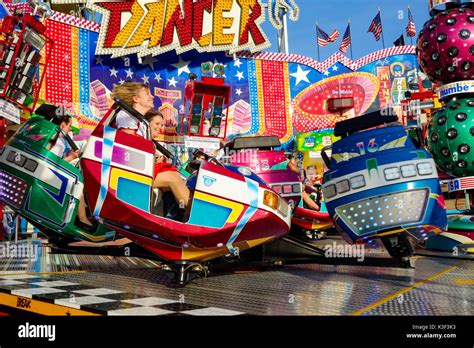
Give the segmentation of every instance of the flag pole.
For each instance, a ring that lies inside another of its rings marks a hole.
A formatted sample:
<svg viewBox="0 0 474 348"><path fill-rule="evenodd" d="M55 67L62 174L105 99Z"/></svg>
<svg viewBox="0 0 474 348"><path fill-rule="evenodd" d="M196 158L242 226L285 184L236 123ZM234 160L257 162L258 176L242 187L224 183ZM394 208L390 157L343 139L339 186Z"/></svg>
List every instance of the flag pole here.
<svg viewBox="0 0 474 348"><path fill-rule="evenodd" d="M383 49L385 49L385 44L383 30L383 26L381 16L381 11L379 7L378 10L380 16L381 30L382 37Z"/></svg>
<svg viewBox="0 0 474 348"><path fill-rule="evenodd" d="M350 23L350 18L348 21L349 29L349 31L351 39L350 49L351 51L351 60L353 60L353 51L352 49L353 43L351 30Z"/></svg>
<svg viewBox="0 0 474 348"><path fill-rule="evenodd" d="M318 51L317 49L318 55L318 61L321 62L320 57L319 39L319 34L318 27L319 29L318 22L316 22L316 26L317 38L317 47Z"/></svg>
<svg viewBox="0 0 474 348"><path fill-rule="evenodd" d="M411 45L413 45L413 38L414 37L410 36ZM410 11L411 10L409 4L408 7L409 13ZM410 19L409 20L410 22Z"/></svg>

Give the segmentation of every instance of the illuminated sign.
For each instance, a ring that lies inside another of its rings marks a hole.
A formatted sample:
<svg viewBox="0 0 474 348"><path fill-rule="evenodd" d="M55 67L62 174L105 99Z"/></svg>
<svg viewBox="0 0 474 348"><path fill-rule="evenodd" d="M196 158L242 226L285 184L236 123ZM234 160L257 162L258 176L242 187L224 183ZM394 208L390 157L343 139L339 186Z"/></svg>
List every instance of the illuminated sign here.
<svg viewBox="0 0 474 348"><path fill-rule="evenodd" d="M380 81L379 97L380 109L384 109L391 106L391 94L390 96L391 90L390 69L387 65L382 67L377 67L377 76Z"/></svg>
<svg viewBox="0 0 474 348"><path fill-rule="evenodd" d="M109 54L115 57L136 54L141 57L152 55L157 55L174 50L179 54L194 49L200 52L219 51L228 51L234 53L243 50L258 51L269 47L270 43L261 27L265 19L265 12L259 0L158 0L111 1L105 2L94 0L88 3L87 7L102 14L103 18L97 46L96 54ZM284 6L285 2L278 6Z"/></svg>
<svg viewBox="0 0 474 348"><path fill-rule="evenodd" d="M0 100L0 117L2 117L15 123L18 124L20 123L20 110L13 104L5 100Z"/></svg>
<svg viewBox="0 0 474 348"><path fill-rule="evenodd" d="M311 151L315 157L310 158L320 158L320 153L323 147L332 145L336 141L340 139L339 137L335 137L331 128L327 130L323 130L297 134L296 139L296 146L298 151L304 152Z"/></svg>

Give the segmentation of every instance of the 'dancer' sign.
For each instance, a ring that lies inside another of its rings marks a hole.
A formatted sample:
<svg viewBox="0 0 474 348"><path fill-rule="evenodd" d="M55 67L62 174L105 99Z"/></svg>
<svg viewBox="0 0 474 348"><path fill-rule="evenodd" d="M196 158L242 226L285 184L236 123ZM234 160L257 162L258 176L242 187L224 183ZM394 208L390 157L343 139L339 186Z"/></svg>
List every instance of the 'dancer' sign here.
<svg viewBox="0 0 474 348"><path fill-rule="evenodd" d="M258 51L269 47L270 43L260 25L265 21L265 12L260 0L150 0L114 1L105 2L94 0L88 2L87 7L102 14L103 18L97 47L96 54L109 54L116 57L137 53L141 57L152 55L158 55L175 49L178 54L194 49L201 52L218 51L228 51L232 53L243 50Z"/></svg>

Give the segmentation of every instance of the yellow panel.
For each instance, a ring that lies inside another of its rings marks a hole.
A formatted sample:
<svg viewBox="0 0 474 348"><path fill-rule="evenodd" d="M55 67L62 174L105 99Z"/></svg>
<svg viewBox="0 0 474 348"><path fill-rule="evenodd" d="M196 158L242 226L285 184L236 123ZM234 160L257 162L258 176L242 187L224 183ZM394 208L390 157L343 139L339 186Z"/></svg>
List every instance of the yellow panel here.
<svg viewBox="0 0 474 348"><path fill-rule="evenodd" d="M111 172L110 187L111 189L116 190L117 188L118 183L118 179L121 177L128 179L151 186L153 184L153 180L151 178L120 169L116 168L113 168Z"/></svg>
<svg viewBox="0 0 474 348"><path fill-rule="evenodd" d="M103 240L105 239L105 235L96 236L89 234L85 232L78 232L82 235L88 239L94 242L104 241Z"/></svg>

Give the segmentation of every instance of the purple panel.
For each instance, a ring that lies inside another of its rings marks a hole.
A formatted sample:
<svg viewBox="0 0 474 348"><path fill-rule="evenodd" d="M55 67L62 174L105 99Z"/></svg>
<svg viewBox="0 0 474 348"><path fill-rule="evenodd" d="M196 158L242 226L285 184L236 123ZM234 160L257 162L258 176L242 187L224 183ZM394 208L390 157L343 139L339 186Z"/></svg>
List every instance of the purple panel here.
<svg viewBox="0 0 474 348"><path fill-rule="evenodd" d="M94 153L95 157L100 158L102 158L102 142L98 141L96 141L94 145Z"/></svg>
<svg viewBox="0 0 474 348"><path fill-rule="evenodd" d="M112 162L114 163L133 168L134 170L138 170L143 171L145 168L145 157L143 154L114 145L113 147ZM102 141L96 141L94 145L94 155L98 158L102 158Z"/></svg>

